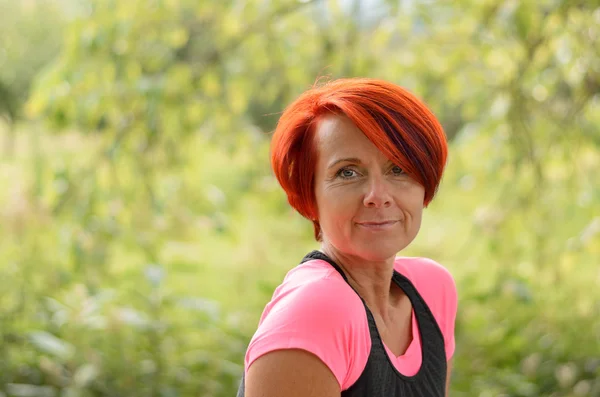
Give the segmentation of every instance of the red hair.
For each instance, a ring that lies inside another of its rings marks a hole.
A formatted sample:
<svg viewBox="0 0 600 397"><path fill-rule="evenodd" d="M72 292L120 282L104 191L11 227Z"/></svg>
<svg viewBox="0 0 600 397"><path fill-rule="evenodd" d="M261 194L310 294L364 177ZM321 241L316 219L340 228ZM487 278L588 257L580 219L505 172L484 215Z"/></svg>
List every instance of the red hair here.
<svg viewBox="0 0 600 397"><path fill-rule="evenodd" d="M303 216L313 221L316 240L320 240L320 228L317 215L314 181L317 153L313 138L320 118L327 114L338 114L347 116L383 154L400 167L410 176L425 188L424 206L428 205L435 195L441 180L447 157L447 142L442 126L426 105L405 89L388 82L374 79L355 78L334 80L321 86L315 86L304 93L285 109L279 120L271 142L271 164L276 177L287 195L289 204Z"/></svg>

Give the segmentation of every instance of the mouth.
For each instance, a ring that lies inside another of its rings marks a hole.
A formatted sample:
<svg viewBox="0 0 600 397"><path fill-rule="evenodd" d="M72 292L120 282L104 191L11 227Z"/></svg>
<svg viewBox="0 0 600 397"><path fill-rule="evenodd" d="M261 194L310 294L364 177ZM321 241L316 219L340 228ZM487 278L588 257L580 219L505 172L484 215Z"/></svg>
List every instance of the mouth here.
<svg viewBox="0 0 600 397"><path fill-rule="evenodd" d="M357 225L364 228L374 230L385 230L391 228L396 225L399 221L397 220L388 220L390 221L372 222L358 222Z"/></svg>

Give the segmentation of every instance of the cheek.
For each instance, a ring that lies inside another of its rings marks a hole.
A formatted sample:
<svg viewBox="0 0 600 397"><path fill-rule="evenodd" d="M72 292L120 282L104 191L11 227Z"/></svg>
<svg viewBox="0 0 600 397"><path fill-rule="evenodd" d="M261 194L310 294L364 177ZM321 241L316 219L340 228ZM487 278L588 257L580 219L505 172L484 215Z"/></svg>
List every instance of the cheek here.
<svg viewBox="0 0 600 397"><path fill-rule="evenodd" d="M406 190L398 196L398 203L402 210L407 212L411 217L414 220L420 221L423 212L424 206L424 189L419 186L414 186L410 189Z"/></svg>
<svg viewBox="0 0 600 397"><path fill-rule="evenodd" d="M334 190L330 191L321 191L316 194L317 198L318 218L321 225L324 229L329 229L329 232L346 228L350 225L355 213L356 206L349 194L344 194Z"/></svg>
<svg viewBox="0 0 600 397"><path fill-rule="evenodd" d="M408 192L406 196L411 208L418 209L422 211L425 206L424 203L425 195L425 191L423 187L415 182L411 187Z"/></svg>
<svg viewBox="0 0 600 397"><path fill-rule="evenodd" d="M333 220L345 217L348 211L348 206L349 208L347 197L343 195L330 193L326 193L321 197L320 204L320 215Z"/></svg>
<svg viewBox="0 0 600 397"><path fill-rule="evenodd" d="M413 212L413 219L415 219L417 224L416 226L419 228L422 220L422 207L417 207L419 208L415 208Z"/></svg>
<svg viewBox="0 0 600 397"><path fill-rule="evenodd" d="M421 199L416 199L412 205L411 205L413 216L419 219L423 216L422 215L424 207L423 200Z"/></svg>

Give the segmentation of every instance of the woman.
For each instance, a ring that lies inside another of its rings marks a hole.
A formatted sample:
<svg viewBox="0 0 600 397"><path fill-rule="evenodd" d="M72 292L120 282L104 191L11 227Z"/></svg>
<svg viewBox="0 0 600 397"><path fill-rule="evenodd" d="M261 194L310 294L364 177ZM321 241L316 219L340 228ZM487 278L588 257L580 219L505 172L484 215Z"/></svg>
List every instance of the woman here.
<svg viewBox="0 0 600 397"><path fill-rule="evenodd" d="M418 234L423 209L434 197L446 163L447 143L440 124L424 104L402 88L387 82L370 79L340 79L307 91L283 112L272 140L272 167L293 208L313 222L315 237L320 243L320 250L311 252L287 274L263 312L258 328L249 345L245 361L245 370L238 396L254 397L411 396L447 396L451 358L454 351L454 325L457 306L456 288L452 277L442 266L427 258L396 257L397 253L409 245Z"/></svg>

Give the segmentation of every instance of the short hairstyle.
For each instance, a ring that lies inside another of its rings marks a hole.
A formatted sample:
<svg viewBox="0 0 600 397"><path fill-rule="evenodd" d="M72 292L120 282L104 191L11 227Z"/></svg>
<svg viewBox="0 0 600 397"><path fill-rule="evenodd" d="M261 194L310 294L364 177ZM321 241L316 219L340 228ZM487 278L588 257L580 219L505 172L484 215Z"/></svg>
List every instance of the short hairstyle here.
<svg viewBox="0 0 600 397"><path fill-rule="evenodd" d="M302 215L313 222L315 237L319 242L321 236L314 185L314 178L317 156L314 137L320 118L328 114L346 115L383 154L400 167L411 177L423 186L425 191L424 206L428 205L436 194L447 160L447 142L442 126L426 105L405 89L389 82L375 79L359 78L333 80L322 85L316 85L302 94L285 109L279 120L271 141L271 164L276 177L287 195L289 204Z"/></svg>

